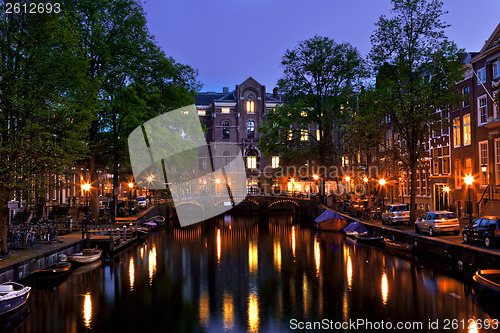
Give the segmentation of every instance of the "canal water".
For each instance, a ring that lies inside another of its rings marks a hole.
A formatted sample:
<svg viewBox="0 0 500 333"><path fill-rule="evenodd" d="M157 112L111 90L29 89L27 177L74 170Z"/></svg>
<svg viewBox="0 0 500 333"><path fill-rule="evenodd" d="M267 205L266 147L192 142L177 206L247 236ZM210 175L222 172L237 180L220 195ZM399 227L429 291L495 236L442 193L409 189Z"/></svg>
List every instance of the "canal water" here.
<svg viewBox="0 0 500 333"><path fill-rule="evenodd" d="M65 280L49 285L34 283L28 306L7 323L3 322L0 331L23 332L252 332L284 332L300 328L349 332L367 332L381 329L397 331L492 332L495 323L475 298L468 277L443 263L426 258L393 253L385 249L351 243L340 233L316 233L312 228L312 222L300 220L285 212L262 219L255 215L226 215L186 229L168 227L154 233L145 243L134 245L115 256L110 262L81 267L73 271ZM395 325L404 325L402 330Z"/></svg>

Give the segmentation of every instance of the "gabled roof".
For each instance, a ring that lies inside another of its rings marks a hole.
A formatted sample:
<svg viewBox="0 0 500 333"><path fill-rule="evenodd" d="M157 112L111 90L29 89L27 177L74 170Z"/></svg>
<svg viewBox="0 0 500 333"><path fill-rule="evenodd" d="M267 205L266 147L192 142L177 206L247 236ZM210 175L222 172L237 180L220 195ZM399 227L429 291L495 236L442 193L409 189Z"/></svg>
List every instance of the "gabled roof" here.
<svg viewBox="0 0 500 333"><path fill-rule="evenodd" d="M222 98L226 95L225 93L205 92L199 92L195 97L195 105L209 105L215 100Z"/></svg>
<svg viewBox="0 0 500 333"><path fill-rule="evenodd" d="M274 95L270 93L266 93L266 102L274 103L278 103L282 101L279 100L274 98L273 96Z"/></svg>
<svg viewBox="0 0 500 333"><path fill-rule="evenodd" d="M500 35L500 23L499 23L496 28L493 32L491 36L489 38L485 43L483 47L480 52L481 53L483 53L494 47L499 45Z"/></svg>
<svg viewBox="0 0 500 333"><path fill-rule="evenodd" d="M228 93L224 96L216 100L219 101L230 101L235 102L236 100L235 94L233 90L232 92Z"/></svg>

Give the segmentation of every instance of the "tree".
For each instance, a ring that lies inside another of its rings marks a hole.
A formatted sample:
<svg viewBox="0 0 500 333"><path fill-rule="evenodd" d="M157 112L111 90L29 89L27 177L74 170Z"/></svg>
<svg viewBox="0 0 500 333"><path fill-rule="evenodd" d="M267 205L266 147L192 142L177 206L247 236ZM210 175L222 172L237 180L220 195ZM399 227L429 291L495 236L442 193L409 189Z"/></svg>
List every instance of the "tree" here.
<svg viewBox="0 0 500 333"><path fill-rule="evenodd" d="M88 165L92 187L91 194L92 217L98 217L99 209L97 170L99 166L110 168L114 174L113 187L117 189L119 173L124 170L129 171L126 144L126 139L131 130L146 120L181 105L193 103L195 91L198 87L195 77L197 73L188 66L176 63L172 58L167 58L147 30L145 15L141 4L134 0L79 0L69 2L71 11L80 29L82 42L81 46L88 60L88 77L100 89L92 96L99 106L97 111L98 117L92 122L89 132L90 155L88 161Z"/></svg>
<svg viewBox="0 0 500 333"><path fill-rule="evenodd" d="M279 90L284 96L284 104L272 112L268 112L264 117L264 121L259 126L259 130L262 135L258 145L266 156L281 155L281 160L285 163L299 163L309 161L318 163L326 167L332 164L341 153L340 136L343 124L347 114L346 107L354 91L355 83L364 74L363 67L363 62L356 49L348 43L339 44L327 37L315 36L299 43L297 48L286 51L282 61L284 68L284 77L278 81Z"/></svg>
<svg viewBox="0 0 500 333"><path fill-rule="evenodd" d="M386 145L385 149L393 154L395 159L401 162L404 168L410 171L410 221L415 222L416 167L425 150L425 146L433 126L438 126L454 103L453 91L455 83L460 80L462 73L458 47L446 37L444 31L447 26L441 19L445 13L442 9L442 2L435 0L393 0L392 17L381 16L376 24L377 28L371 37L372 49L368 57L373 69L377 76L375 89L377 96L374 112L385 117L389 117L395 132L399 138L401 145L397 147Z"/></svg>
<svg viewBox="0 0 500 333"><path fill-rule="evenodd" d="M4 255L7 251L8 201L13 197L34 200L36 196L45 196L50 187L58 185L59 181L52 178L56 175L62 176L71 169L67 167L75 160L83 158L87 152L85 141L90 121L94 118L92 101L87 98L87 94L93 92L93 87L86 77L85 72L87 64L79 49L79 34L69 17L63 11L58 14L33 14L16 13L8 14L4 10L0 14L0 97L0 251Z"/></svg>

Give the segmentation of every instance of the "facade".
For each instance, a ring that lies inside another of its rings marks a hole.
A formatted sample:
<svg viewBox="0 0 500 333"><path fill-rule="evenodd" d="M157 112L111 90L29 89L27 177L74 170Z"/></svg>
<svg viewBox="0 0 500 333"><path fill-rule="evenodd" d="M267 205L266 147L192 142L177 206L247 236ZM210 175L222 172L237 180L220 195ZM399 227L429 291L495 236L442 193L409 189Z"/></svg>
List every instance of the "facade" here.
<svg viewBox="0 0 500 333"><path fill-rule="evenodd" d="M207 130L206 137L207 143L220 142L234 144L239 146L244 157L247 177L247 192L256 192L258 188L267 188L265 175L271 175L273 167L279 166L279 156L265 158L257 147L260 136L258 125L263 119L264 114L272 110L281 102L276 87L272 93L266 93L266 87L250 77L231 91L225 86L222 93L208 92L199 93L196 97L195 104L196 109ZM208 162L209 157L202 154L199 157L201 166ZM230 151L224 151L222 158L231 159Z"/></svg>

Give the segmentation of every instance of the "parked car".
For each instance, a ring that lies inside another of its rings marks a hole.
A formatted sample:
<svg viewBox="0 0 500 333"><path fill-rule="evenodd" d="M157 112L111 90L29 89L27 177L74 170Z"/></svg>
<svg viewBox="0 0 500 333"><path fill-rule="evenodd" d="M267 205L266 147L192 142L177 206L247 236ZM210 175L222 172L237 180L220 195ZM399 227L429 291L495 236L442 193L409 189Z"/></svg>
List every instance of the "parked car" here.
<svg viewBox="0 0 500 333"><path fill-rule="evenodd" d="M139 208L143 208L147 206L147 198L144 196L138 196L137 199L137 203L139 207Z"/></svg>
<svg viewBox="0 0 500 333"><path fill-rule="evenodd" d="M422 217L418 219L415 223L415 230L417 233L428 232L430 236L446 232L451 232L456 235L459 235L460 229L459 221L456 217L453 212L445 211L435 211L433 212L428 212L424 213Z"/></svg>
<svg viewBox="0 0 500 333"><path fill-rule="evenodd" d="M390 204L388 211L382 213L382 223L385 224L385 222L389 222L389 225L392 225L393 223L402 222L409 222L410 220L410 213L408 205L404 204L392 204L391 206Z"/></svg>
<svg viewBox="0 0 500 333"><path fill-rule="evenodd" d="M488 217L477 218L472 224L465 227L462 233L464 243L475 241L484 242L484 245L489 248L496 244L496 245L500 244L500 217L496 216L486 216Z"/></svg>

